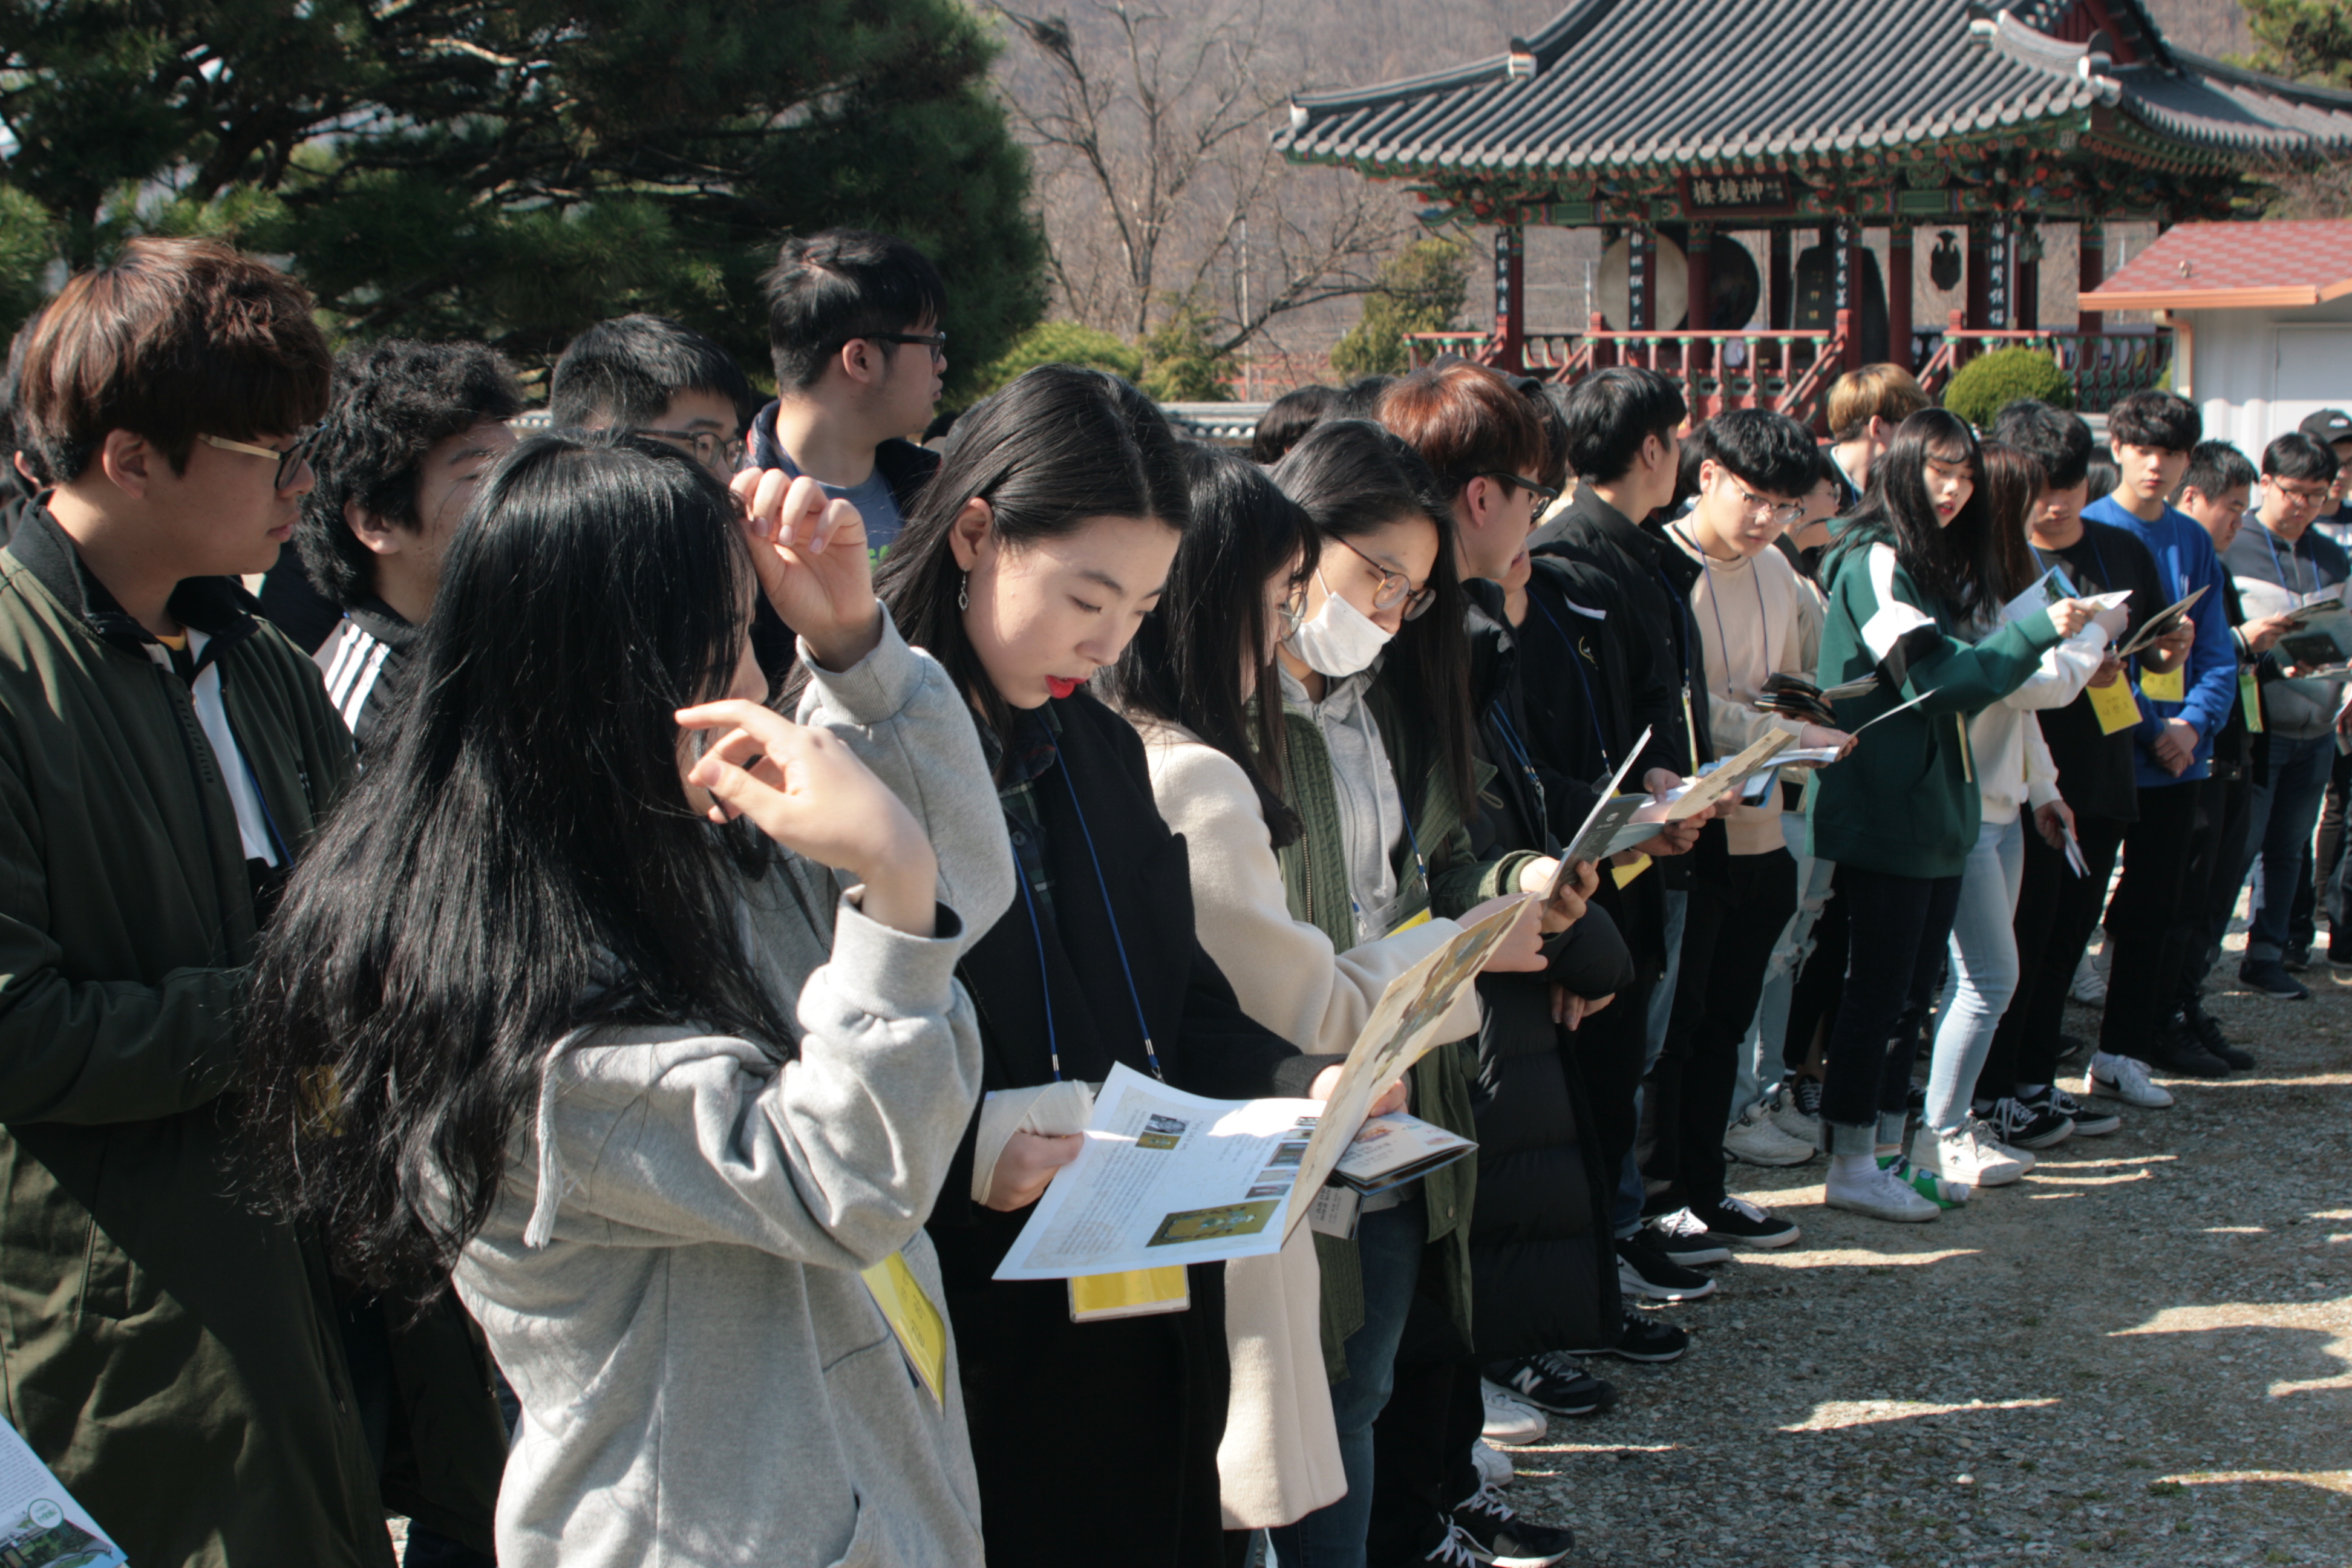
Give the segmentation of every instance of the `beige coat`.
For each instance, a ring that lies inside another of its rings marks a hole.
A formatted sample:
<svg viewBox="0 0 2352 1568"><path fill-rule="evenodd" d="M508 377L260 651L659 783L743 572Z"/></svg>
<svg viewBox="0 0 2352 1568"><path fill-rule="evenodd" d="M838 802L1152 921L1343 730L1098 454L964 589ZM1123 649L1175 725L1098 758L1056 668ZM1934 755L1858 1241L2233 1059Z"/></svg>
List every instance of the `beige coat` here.
<svg viewBox="0 0 2352 1568"><path fill-rule="evenodd" d="M1146 721L1140 724L1157 803L1164 819L1187 843L1198 936L1250 1016L1309 1054L1347 1052L1391 980L1459 933L1456 922L1440 918L1341 953L1319 928L1292 918L1268 828L1249 778L1234 761L1180 728ZM1310 1235L1303 1226L1281 1255L1227 1263L1227 1331L1233 1386L1219 1460L1226 1526L1243 1530L1290 1522L1346 1495L1318 1328L1318 1280ZM1437 1037L1475 1036L1483 1023L1473 991Z"/></svg>

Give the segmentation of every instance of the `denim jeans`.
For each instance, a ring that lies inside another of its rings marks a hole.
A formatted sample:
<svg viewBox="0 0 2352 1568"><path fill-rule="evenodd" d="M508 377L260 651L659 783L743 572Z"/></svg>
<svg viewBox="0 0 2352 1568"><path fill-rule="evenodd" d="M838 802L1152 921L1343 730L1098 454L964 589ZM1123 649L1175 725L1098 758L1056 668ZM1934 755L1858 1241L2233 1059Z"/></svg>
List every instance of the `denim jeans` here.
<svg viewBox="0 0 2352 1568"><path fill-rule="evenodd" d="M1366 1320L1344 1342L1348 1378L1331 1386L1330 1394L1348 1492L1342 1499L1269 1534L1280 1568L1365 1568L1375 1473L1374 1426L1393 1389L1397 1350L1409 1316L1423 1260L1428 1221L1423 1204L1417 1196L1389 1209L1361 1215L1356 1236Z"/></svg>
<svg viewBox="0 0 2352 1568"><path fill-rule="evenodd" d="M1768 1073L1772 1083L1780 1082L1796 978L1812 950L1814 929L1831 896L1835 865L1804 852L1810 837L1807 818L1800 812L1784 812L1781 818L1783 840L1796 865L1798 907L1784 926L1769 958L1755 1018L1738 1052L1738 1073L1732 1103L1735 1117L1763 1097Z"/></svg>
<svg viewBox="0 0 2352 1568"><path fill-rule="evenodd" d="M1880 1119L1905 1112L1910 1083L1914 1033L1925 1011L1926 997L1950 933L1962 879L1956 876L1930 879L1900 876L1847 865L1840 867L1840 896L1847 901L1850 943L1844 986L1827 1044L1822 1110L1825 1141L1832 1154L1867 1154L1874 1149Z"/></svg>
<svg viewBox="0 0 2352 1568"><path fill-rule="evenodd" d="M2267 782L2256 786L2251 799L2247 838L2252 858L2253 893L2246 955L2248 961L2279 960L2285 952L2294 902L2336 754L2333 733L2306 738L2270 737Z"/></svg>
<svg viewBox="0 0 2352 1568"><path fill-rule="evenodd" d="M2004 824L1984 823L1963 871L1960 894L1950 937L1950 977L1943 994L1923 1115L1924 1125L1939 1132L1957 1129L1965 1120L1992 1039L2017 990L2021 971L2013 926L2023 870L2025 819L2021 815Z"/></svg>

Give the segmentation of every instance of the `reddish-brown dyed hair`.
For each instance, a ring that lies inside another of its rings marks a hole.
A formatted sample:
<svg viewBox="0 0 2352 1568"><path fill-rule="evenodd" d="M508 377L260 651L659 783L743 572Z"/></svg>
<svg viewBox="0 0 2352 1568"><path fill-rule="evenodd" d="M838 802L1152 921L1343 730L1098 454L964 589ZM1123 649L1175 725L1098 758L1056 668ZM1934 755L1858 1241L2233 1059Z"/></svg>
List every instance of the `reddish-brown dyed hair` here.
<svg viewBox="0 0 2352 1568"><path fill-rule="evenodd" d="M1378 421L1414 447L1452 494L1457 494L1473 478L1485 473L1542 475L1551 467L1550 439L1540 410L1497 372L1482 365L1459 363L1438 368L1422 368L1387 388L1378 403Z"/></svg>
<svg viewBox="0 0 2352 1568"><path fill-rule="evenodd" d="M26 348L18 393L20 426L51 482L67 483L82 474L110 430L129 430L153 443L180 471L199 433L242 440L289 435L321 417L329 400L332 360L305 288L286 274L215 240L142 238L131 240L111 266L75 275L42 312Z"/></svg>

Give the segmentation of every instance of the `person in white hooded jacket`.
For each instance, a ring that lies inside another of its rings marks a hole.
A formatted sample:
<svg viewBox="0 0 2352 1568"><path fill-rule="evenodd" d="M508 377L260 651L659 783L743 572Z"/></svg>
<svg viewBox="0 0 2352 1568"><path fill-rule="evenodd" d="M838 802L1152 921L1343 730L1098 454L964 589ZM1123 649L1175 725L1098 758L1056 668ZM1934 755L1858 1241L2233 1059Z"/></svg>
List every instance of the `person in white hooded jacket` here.
<svg viewBox="0 0 2352 1568"><path fill-rule="evenodd" d="M395 741L296 875L257 968L252 1015L255 1143L279 1197L329 1237L351 1276L390 1292L449 1266L522 1405L497 1512L497 1556L507 1568L962 1566L982 1558L979 1499L936 1262L922 1229L980 1091L980 1036L952 966L1012 898L1011 854L961 698L935 661L906 646L874 597L858 514L802 478L740 476L752 519L692 459L641 437L554 435L530 439L495 474L453 544L412 706ZM760 591L799 633L808 683L796 724L770 710L748 633Z"/></svg>
<svg viewBox="0 0 2352 1568"><path fill-rule="evenodd" d="M2023 871L2024 813L2032 810L2033 829L2057 847L2073 830L2072 812L2058 793L2058 773L2035 714L2072 703L2101 668L2111 636L2126 613L2119 606L2098 616L2042 656L2039 668L2023 684L1969 718L1966 742L1982 801L1978 841L1967 859L1949 947L1950 965L1938 1014L1925 1110L1910 1152L1915 1187L1943 1207L1965 1201L1968 1189L2014 1183L2032 1166L2032 1154L2000 1142L1999 1131L1974 1109L1974 1089L1999 1025L2017 988L2020 971L2013 925ZM1990 441L1981 447L1987 497L2005 560L2014 541L2013 580L2042 574L2028 542L2028 514L2043 485L2040 464L2019 448Z"/></svg>

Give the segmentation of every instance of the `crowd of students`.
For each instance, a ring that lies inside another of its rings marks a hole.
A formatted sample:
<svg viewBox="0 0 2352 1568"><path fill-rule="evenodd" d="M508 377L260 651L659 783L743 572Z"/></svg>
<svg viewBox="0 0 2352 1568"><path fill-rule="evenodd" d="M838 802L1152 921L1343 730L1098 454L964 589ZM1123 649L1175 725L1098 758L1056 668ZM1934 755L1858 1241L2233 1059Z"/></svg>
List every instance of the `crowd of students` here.
<svg viewBox="0 0 2352 1568"><path fill-rule="evenodd" d="M1783 414L1736 409L1696 424L1673 382L1630 367L1542 385L1462 362L1282 399L1246 454L1187 443L1132 385L1069 365L1033 369L933 434L951 302L919 251L841 229L787 242L766 279L775 398L707 338L651 315L589 325L551 370L548 431L517 439L518 379L484 344L384 342L331 356L297 282L215 242L142 240L63 287L11 349L12 492L0 570L0 1144L6 1417L138 1563L389 1563L386 1509L408 1517L407 1563L1169 1564L1552 1563L1572 1538L1509 1507L1507 1447L1614 1405L1600 1358L1672 1363L1691 1341L1657 1310L1709 1297L1732 1250L1801 1245L1795 1221L1734 1194L1728 1165L1826 1163L1826 1203L1884 1222L1937 1221L2189 1079L2252 1066L2199 1002L2246 879L2254 911L2242 982L2298 997L2319 896L2343 920L2343 676L2280 661L2291 610L2347 579L2339 514L2352 419L2326 414L2248 462L2169 393L2137 394L2108 416L2113 493L2092 494L2089 426L2041 403L2012 404L1982 437L1889 365L1837 383L1826 447ZM1140 1313L1084 1314L1066 1284L992 1278L1118 1065L1212 1098L1322 1097L1391 979L1510 904L1521 914L1431 1050L1382 1098L1479 1147L1269 1256L1187 1269ZM1613 774L1661 796L1777 730L1811 759L1595 865L1559 858ZM2095 1046L2061 1031L2103 920L2106 1004ZM2177 626L2120 656L2148 621L2195 595Z"/></svg>

